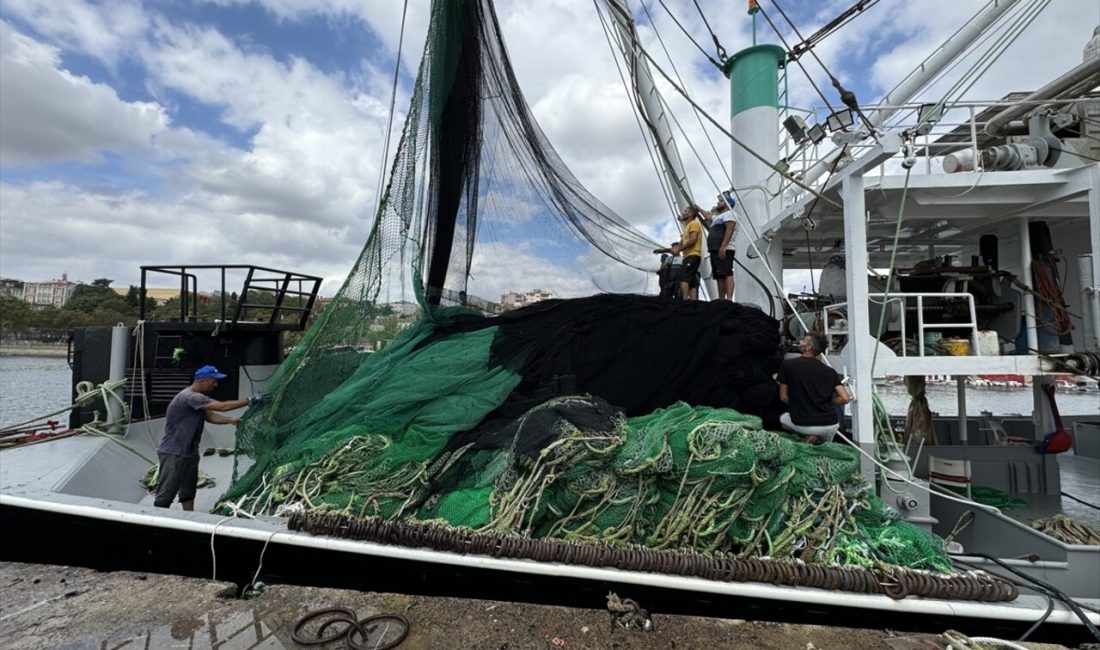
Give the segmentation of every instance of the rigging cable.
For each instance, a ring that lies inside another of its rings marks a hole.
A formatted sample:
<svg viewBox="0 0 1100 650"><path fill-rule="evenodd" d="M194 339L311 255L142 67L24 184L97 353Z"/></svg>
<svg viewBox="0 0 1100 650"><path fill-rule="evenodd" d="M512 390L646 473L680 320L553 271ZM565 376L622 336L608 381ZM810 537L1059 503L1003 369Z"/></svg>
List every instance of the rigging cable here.
<svg viewBox="0 0 1100 650"><path fill-rule="evenodd" d="M990 68L1019 37L1049 4L1051 0L1034 0L1030 6L1022 10L1019 15L1009 20L995 41L963 74L943 95L926 114L926 118L918 123L918 127L936 114L942 111L950 102L955 101L976 84ZM945 78L942 73L932 80L937 81Z"/></svg>
<svg viewBox="0 0 1100 650"><path fill-rule="evenodd" d="M649 21L652 30L666 57L669 61L671 68L679 83L686 88L686 86L669 52L649 10L644 0L641 5ZM692 111L699 125L701 130L706 138L725 177L730 179L730 173L726 167L726 162L719 153L702 120L697 111Z"/></svg>
<svg viewBox="0 0 1100 650"><path fill-rule="evenodd" d="M870 136L877 139L875 135L875 128L860 107L854 93L844 87L837 78L817 55L813 48L809 48L808 51L829 77L831 84L837 91L843 104L858 115L868 129ZM797 37L803 38L797 27L776 0L772 0L772 3L791 27ZM808 76L799 59L794 60ZM761 12L771 25L772 23L761 7ZM780 35L781 39L790 51L784 38ZM780 32L773 26L778 36Z"/></svg>
<svg viewBox="0 0 1100 650"><path fill-rule="evenodd" d="M788 55L788 60L794 60L829 36L843 28L863 12L873 7L880 0L859 0L816 32L789 50Z"/></svg>
<svg viewBox="0 0 1100 650"><path fill-rule="evenodd" d="M387 125L382 158L380 165L379 178L376 191L378 199L378 209L381 209L383 198L383 188L386 176L385 172L392 132L395 109L395 103L398 86L401 58L408 5L408 0L405 0L403 8L399 36L399 41L396 53L396 57Z"/></svg>
<svg viewBox="0 0 1100 650"><path fill-rule="evenodd" d="M725 50L709 23L697 0L693 0L695 6L700 16L714 43L719 59L724 66L728 58Z"/></svg>
<svg viewBox="0 0 1100 650"><path fill-rule="evenodd" d="M831 111L832 104L797 57L794 61L802 71L806 78L822 100L827 108ZM761 6L758 11L763 16L782 43L789 53L791 48L778 28Z"/></svg>
<svg viewBox="0 0 1100 650"><path fill-rule="evenodd" d="M668 14L673 21L702 54L718 69L722 69L723 65L708 54L702 46L692 37L690 33L676 17L668 7L663 0L658 0L658 1Z"/></svg>
<svg viewBox="0 0 1100 650"><path fill-rule="evenodd" d="M638 49L658 72L670 85L679 94L710 123L732 142L744 149L750 155L765 164L768 168L812 195L818 196L824 201L837 207L842 207L840 203L825 196L820 192L781 168L774 162L768 160L739 138L707 112L681 87L667 73L643 47Z"/></svg>
<svg viewBox="0 0 1100 650"><path fill-rule="evenodd" d="M646 150L658 179L662 193L671 213L675 214L677 210L671 188L665 176L661 172L659 164L651 147L647 146ZM603 14L600 10L599 0L593 0L603 31L607 44L613 55L618 73L623 86L629 93L631 86L627 81L619 63L618 57L614 56L615 50L610 33L610 29ZM640 132L648 145L647 130L642 123L642 117L635 102L630 102L631 109Z"/></svg>

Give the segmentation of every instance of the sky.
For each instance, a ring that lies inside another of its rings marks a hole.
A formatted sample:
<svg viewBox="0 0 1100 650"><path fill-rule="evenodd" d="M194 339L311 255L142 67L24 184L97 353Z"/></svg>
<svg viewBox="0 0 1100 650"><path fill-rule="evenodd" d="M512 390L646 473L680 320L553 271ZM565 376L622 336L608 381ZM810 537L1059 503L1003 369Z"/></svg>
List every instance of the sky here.
<svg viewBox="0 0 1100 650"><path fill-rule="evenodd" d="M395 0L103 0L5 0L0 6L0 276L37 282L62 277L85 282L107 276L117 285L136 284L141 264L255 264L324 277L323 294L337 291L367 239L377 204L386 133L400 131L423 45L430 9L428 0L409 0L401 53L397 53L404 4ZM594 195L658 242L675 239L674 227L593 4L577 0L497 0L497 11L519 83L542 128L565 162ZM978 0L883 0L819 46L818 55L866 107L875 102L985 3ZM630 0L642 40L660 58L666 48L692 97L722 122L728 121L729 88L692 39L712 58L715 48L696 3L728 54L752 44L752 23L741 2L722 0L664 0L668 9L692 36L689 40L659 2ZM1031 90L1075 65L1100 18L1100 0L1051 0L1032 26L965 95L972 99L998 98L1011 91ZM678 144L696 195L713 197L721 171L707 140L727 159L730 145L712 128L708 134L666 87L686 133ZM850 0L780 0L805 36L850 5ZM499 292L531 290L556 270L535 264L519 264L487 285L490 300ZM791 70L791 104L811 107L822 103L800 71ZM816 83L828 92L827 78L811 59L804 60ZM778 42L770 27L758 17L759 42ZM393 123L389 119L394 68L400 66ZM766 12L778 22L773 0L761 0ZM799 291L799 277L787 277L788 288Z"/></svg>

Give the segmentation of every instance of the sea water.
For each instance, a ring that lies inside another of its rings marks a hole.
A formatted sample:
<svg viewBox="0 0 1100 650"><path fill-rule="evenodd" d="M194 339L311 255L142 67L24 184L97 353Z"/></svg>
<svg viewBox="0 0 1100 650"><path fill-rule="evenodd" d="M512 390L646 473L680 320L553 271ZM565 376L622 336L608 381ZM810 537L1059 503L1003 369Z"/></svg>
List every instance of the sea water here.
<svg viewBox="0 0 1100 650"><path fill-rule="evenodd" d="M6 426L37 418L36 423L43 421L38 417L71 405L71 372L64 357L0 356L0 426ZM50 418L60 420L63 426L68 426L68 414L64 413Z"/></svg>
<svg viewBox="0 0 1100 650"><path fill-rule="evenodd" d="M14 357L0 356L0 427L38 417L67 405L71 402L71 373L64 357ZM1030 388L970 387L966 394L966 410L973 417L984 411L991 411L997 414L1031 414L1034 394ZM1089 381L1085 392L1069 392L1060 388L1055 400L1062 415L1100 415L1100 393L1095 382ZM932 411L943 416L958 415L956 388L954 384L929 384L925 391ZM884 385L875 388L891 414L905 415L911 399L903 385ZM53 416L67 423L66 416Z"/></svg>

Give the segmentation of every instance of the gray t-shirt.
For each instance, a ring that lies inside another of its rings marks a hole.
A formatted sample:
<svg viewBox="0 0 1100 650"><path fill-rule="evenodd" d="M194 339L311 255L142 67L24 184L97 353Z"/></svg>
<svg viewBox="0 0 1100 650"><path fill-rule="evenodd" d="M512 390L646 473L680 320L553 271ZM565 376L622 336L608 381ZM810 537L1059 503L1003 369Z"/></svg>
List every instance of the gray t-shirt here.
<svg viewBox="0 0 1100 650"><path fill-rule="evenodd" d="M195 391L189 386L174 397L167 409L165 419L164 432L158 452L183 456L197 456L199 444L204 425L205 417L203 407L212 402L212 398Z"/></svg>

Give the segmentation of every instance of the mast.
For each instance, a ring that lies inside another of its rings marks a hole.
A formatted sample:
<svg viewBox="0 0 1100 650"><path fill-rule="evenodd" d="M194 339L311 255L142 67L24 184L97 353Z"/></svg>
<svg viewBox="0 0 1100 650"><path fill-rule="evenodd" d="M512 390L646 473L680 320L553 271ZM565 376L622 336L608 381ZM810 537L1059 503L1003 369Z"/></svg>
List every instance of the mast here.
<svg viewBox="0 0 1100 650"><path fill-rule="evenodd" d="M732 147L732 181L740 197L740 205L745 217L736 235L737 265L734 270L737 301L755 304L768 313L783 315L781 297L776 295L777 288L760 285L768 282L772 274L782 280L782 247L759 239L763 227L769 220L776 202L777 182L772 168L761 160L775 161L779 159L778 115L779 111L779 69L787 53L776 44L760 44L745 49L732 55L726 63L725 71L730 81L731 103L731 131L735 137Z"/></svg>
<svg viewBox="0 0 1100 650"><path fill-rule="evenodd" d="M665 108L638 40L634 22L624 0L605 0L619 36L620 50L623 54L629 69L635 95L635 100L652 135L663 171L667 178L678 213L692 203L692 194L685 170L677 148ZM718 296L717 285L711 276L709 258L704 253L700 270L701 279L709 296Z"/></svg>

